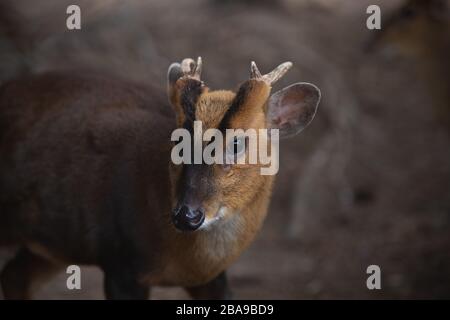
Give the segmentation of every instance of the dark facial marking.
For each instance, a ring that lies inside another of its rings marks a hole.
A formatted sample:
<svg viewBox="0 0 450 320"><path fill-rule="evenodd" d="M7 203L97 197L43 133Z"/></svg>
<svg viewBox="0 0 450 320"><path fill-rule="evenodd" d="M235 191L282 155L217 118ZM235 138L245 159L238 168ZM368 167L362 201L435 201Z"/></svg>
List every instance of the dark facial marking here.
<svg viewBox="0 0 450 320"><path fill-rule="evenodd" d="M224 129L230 128L230 121L235 114L239 111L241 107L244 103L247 97L249 92L253 89L253 85L252 81L247 81L241 85L238 91L229 108L225 114L219 126L219 130L224 131L226 130Z"/></svg>
<svg viewBox="0 0 450 320"><path fill-rule="evenodd" d="M196 80L191 79L187 79L185 85L181 94L181 102L180 102L186 117L186 121L193 122L195 119L195 108L197 101L199 97L202 92L202 83Z"/></svg>
<svg viewBox="0 0 450 320"><path fill-rule="evenodd" d="M202 202L211 192L212 188L209 177L212 173L212 166L204 164L193 164L194 160L194 141L192 138L191 143L191 164L183 164L183 166L181 174L177 184L177 193L179 197L178 201L185 202ZM187 79L181 95L181 104L186 116L183 127L189 131L193 138L193 123L195 119L195 114L197 101L203 90L202 83L196 80L191 79Z"/></svg>
<svg viewBox="0 0 450 320"><path fill-rule="evenodd" d="M182 170L182 172L178 181L177 188L177 193L179 196L178 201L200 206L203 201L213 192L214 187L212 183L211 175L213 174L213 166L204 164L184 164Z"/></svg>

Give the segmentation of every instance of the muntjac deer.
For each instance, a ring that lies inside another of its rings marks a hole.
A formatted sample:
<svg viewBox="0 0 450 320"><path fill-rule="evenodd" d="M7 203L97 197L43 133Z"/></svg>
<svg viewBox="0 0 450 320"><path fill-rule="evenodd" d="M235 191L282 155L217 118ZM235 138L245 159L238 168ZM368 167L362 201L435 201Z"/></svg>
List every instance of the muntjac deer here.
<svg viewBox="0 0 450 320"><path fill-rule="evenodd" d="M260 175L259 164L174 164L171 160L171 132L177 128L192 129L192 121L202 121L203 127L223 130L230 128L276 128L282 137L298 134L313 118L321 96L319 90L309 83L296 83L270 96L271 85L285 73L291 64L285 63L263 76L252 62L250 79L242 83L237 92L209 90L200 79L201 60L184 59L181 64L173 63L168 70L168 94L171 107L159 90L103 76L50 73L27 77L4 84L0 90L0 245L20 245L17 256L8 262L1 274L1 283L6 299L28 299L36 285L69 264L87 264L99 266L104 273L104 290L107 299L146 299L151 285L184 286L193 298L229 298L225 270L251 242L265 218L275 176ZM231 140L232 147L224 146L224 152L236 152L236 140Z"/></svg>

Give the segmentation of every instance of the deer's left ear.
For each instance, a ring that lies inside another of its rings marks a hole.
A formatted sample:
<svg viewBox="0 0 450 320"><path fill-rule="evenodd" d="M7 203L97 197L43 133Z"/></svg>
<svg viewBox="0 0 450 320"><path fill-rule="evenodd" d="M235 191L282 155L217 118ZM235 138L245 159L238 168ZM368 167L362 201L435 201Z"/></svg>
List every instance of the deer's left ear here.
<svg viewBox="0 0 450 320"><path fill-rule="evenodd" d="M320 91L315 85L308 83L296 83L285 88L275 93L268 99L267 106L267 127L270 129L279 129L279 134L280 138L285 138L293 136L302 131L313 119L319 103L321 95Z"/></svg>

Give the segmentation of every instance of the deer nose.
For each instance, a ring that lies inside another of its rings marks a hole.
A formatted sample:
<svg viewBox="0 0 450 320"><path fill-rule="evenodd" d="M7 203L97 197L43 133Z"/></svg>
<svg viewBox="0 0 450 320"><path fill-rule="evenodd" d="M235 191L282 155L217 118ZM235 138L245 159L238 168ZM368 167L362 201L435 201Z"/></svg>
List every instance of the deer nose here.
<svg viewBox="0 0 450 320"><path fill-rule="evenodd" d="M173 216L172 217L175 227L181 231L193 231L199 228L203 223L205 219L205 214L203 208L199 208L195 209L187 205L181 205L176 208L173 212Z"/></svg>

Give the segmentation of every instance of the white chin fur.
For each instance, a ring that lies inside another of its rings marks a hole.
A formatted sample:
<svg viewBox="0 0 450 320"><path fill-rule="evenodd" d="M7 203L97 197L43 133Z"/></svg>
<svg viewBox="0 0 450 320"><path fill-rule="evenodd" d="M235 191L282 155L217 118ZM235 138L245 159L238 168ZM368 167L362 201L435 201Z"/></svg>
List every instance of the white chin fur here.
<svg viewBox="0 0 450 320"><path fill-rule="evenodd" d="M199 230L207 230L209 229L218 222L223 219L227 212L227 208L225 206L221 206L215 216L211 218L206 217L205 221L204 222L200 227Z"/></svg>

